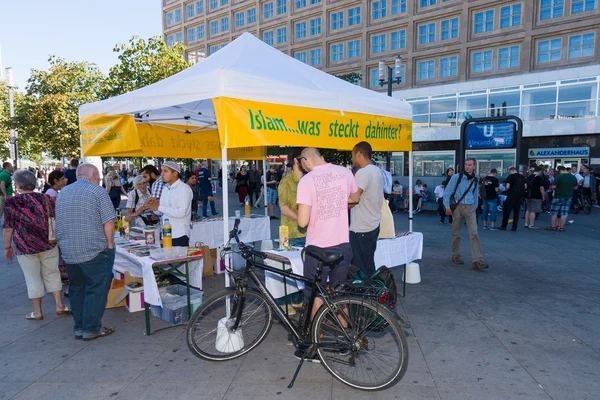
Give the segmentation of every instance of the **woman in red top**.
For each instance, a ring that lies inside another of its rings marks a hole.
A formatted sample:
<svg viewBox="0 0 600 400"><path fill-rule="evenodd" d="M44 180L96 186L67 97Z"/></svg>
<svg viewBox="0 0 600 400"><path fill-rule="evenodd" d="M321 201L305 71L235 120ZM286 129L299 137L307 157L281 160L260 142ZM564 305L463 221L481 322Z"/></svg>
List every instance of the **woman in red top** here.
<svg viewBox="0 0 600 400"><path fill-rule="evenodd" d="M49 217L54 218L54 202L48 197L40 193L35 193L36 179L33 173L27 170L16 171L13 177L18 194L6 200L4 231L4 240L5 256L8 261L12 260L15 252L20 266L24 274L29 297L33 303L34 311L26 315L26 319L33 320L42 320L41 300L46 292L51 292L56 304L56 311L58 315L68 314L72 313L62 302L62 284L58 267L59 253L57 246L49 241ZM13 241L15 250L12 246Z"/></svg>

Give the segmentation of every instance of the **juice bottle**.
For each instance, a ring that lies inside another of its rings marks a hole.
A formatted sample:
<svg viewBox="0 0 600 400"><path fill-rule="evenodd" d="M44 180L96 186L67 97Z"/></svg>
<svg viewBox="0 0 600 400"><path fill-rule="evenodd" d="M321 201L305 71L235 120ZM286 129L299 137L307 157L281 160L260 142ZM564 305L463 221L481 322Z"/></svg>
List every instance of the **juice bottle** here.
<svg viewBox="0 0 600 400"><path fill-rule="evenodd" d="M279 228L279 249L282 250L288 250L289 248L289 227L285 225L281 225Z"/></svg>
<svg viewBox="0 0 600 400"><path fill-rule="evenodd" d="M162 228L162 234L163 238L162 243L163 248L171 248L172 246L172 228L168 218L165 218L164 221Z"/></svg>
<svg viewBox="0 0 600 400"><path fill-rule="evenodd" d="M122 221L121 218L122 216L119 208L116 211L115 228L115 232L120 232L121 222Z"/></svg>
<svg viewBox="0 0 600 400"><path fill-rule="evenodd" d="M250 200L248 194L245 199L245 213L246 217L250 217L251 213L250 208Z"/></svg>

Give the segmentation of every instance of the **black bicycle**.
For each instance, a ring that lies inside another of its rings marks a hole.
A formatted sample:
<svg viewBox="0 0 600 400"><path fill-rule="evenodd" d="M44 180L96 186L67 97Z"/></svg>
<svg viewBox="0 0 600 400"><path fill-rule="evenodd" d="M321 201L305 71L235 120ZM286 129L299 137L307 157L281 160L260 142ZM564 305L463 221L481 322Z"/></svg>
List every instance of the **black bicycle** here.
<svg viewBox="0 0 600 400"><path fill-rule="evenodd" d="M266 337L270 329L274 313L291 335L295 347L304 351L288 389L292 387L305 359L318 356L324 366L335 378L352 387L365 390L382 390L395 385L405 374L408 363L408 346L399 318L383 305L390 295L385 288L362 284L357 281L345 281L331 287L321 285L323 267L333 268L342 258L342 253L311 246L305 248L304 257L315 257L319 262L314 280L264 264L265 254L239 241L239 218L230 234L230 240L235 239L238 244L240 254L247 261L243 271L231 272L234 284L206 300L190 319L187 330L187 340L189 348L198 357L212 361L226 361L242 356L258 346ZM256 274L256 267L311 286L311 295L304 304L298 321L292 320L278 305ZM311 321L310 315L317 295L323 300L323 304L318 310ZM229 242L224 251L229 251ZM249 287L251 281L255 287Z"/></svg>
<svg viewBox="0 0 600 400"><path fill-rule="evenodd" d="M590 197L583 194L583 193L579 192L576 196L577 200L575 204L573 204L573 210L574 214L576 214L581 210L583 210L586 214L590 214L591 212L592 206L592 202Z"/></svg>

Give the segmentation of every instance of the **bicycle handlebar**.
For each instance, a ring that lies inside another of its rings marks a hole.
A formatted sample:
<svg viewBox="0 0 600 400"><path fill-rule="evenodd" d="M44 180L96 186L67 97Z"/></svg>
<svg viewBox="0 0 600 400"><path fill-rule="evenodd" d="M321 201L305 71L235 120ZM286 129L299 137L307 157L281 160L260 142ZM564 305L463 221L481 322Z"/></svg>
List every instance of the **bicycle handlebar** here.
<svg viewBox="0 0 600 400"><path fill-rule="evenodd" d="M262 259L266 259L268 257L265 253L257 251L252 247L240 241L239 236L240 230L238 229L241 221L239 218L236 218L234 224L233 230L230 233L230 241L234 238L242 252L242 257L246 259L250 257L244 257L244 252L246 252Z"/></svg>

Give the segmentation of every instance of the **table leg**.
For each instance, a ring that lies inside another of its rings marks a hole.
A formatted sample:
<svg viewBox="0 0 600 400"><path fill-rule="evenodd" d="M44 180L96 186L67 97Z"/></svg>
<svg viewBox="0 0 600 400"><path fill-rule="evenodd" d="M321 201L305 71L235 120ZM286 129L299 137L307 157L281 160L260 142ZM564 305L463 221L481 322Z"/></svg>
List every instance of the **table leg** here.
<svg viewBox="0 0 600 400"><path fill-rule="evenodd" d="M185 264L186 287L187 295L188 316L188 320L191 319L192 313L191 301L190 288L189 267L189 263L187 261Z"/></svg>
<svg viewBox="0 0 600 400"><path fill-rule="evenodd" d="M289 314L288 303L287 283L287 282L286 278L287 277L283 276L284 290L284 298L286 314ZM285 263L283 262L281 262L282 266L282 270L285 270Z"/></svg>
<svg viewBox="0 0 600 400"><path fill-rule="evenodd" d="M404 264L403 275L403 290L402 297L405 297L406 293L406 270L407 264Z"/></svg>
<svg viewBox="0 0 600 400"><path fill-rule="evenodd" d="M150 312L149 305L146 301L144 304L145 310L145 316L146 332L146 336L150 336L151 335L150 316Z"/></svg>

